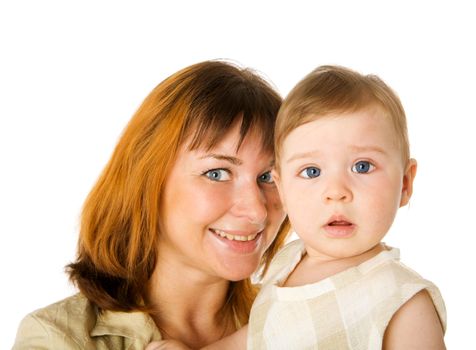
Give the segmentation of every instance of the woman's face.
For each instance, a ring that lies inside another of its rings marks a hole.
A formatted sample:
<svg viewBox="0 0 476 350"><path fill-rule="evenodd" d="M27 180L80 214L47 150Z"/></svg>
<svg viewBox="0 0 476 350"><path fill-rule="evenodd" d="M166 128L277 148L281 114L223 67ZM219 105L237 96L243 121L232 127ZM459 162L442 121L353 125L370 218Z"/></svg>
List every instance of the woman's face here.
<svg viewBox="0 0 476 350"><path fill-rule="evenodd" d="M235 281L249 277L256 270L263 254L275 237L279 227L285 217L275 185L272 181L270 174L273 161L273 154L262 151L260 136L250 132L236 152L239 139L239 124L236 124L215 147L209 150L201 149L189 151L187 141L180 149L166 182L162 202L159 253L159 263L175 264L174 269L197 271L213 277Z"/></svg>

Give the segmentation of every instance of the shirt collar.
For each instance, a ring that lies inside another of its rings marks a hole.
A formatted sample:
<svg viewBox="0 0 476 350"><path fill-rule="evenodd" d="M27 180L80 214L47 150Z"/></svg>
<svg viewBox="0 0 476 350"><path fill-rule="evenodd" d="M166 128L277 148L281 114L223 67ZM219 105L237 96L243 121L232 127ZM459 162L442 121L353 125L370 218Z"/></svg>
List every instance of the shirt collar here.
<svg viewBox="0 0 476 350"><path fill-rule="evenodd" d="M161 335L151 316L143 312L122 312L105 310L97 314L97 321L90 334L92 337L112 335L126 337L135 340L139 340L147 344L151 341L162 339Z"/></svg>

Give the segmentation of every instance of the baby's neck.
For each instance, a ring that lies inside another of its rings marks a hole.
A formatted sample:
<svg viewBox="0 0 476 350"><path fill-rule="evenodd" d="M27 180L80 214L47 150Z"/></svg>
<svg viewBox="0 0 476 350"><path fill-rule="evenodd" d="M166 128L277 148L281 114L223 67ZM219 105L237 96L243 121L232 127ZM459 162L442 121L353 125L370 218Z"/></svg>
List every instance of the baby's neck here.
<svg viewBox="0 0 476 350"><path fill-rule="evenodd" d="M318 282L348 269L349 268L357 266L372 258L387 248L382 244L378 244L362 254L344 258L330 258L324 259L319 256L314 256L306 253L296 267L288 277L283 286L288 287L294 287Z"/></svg>

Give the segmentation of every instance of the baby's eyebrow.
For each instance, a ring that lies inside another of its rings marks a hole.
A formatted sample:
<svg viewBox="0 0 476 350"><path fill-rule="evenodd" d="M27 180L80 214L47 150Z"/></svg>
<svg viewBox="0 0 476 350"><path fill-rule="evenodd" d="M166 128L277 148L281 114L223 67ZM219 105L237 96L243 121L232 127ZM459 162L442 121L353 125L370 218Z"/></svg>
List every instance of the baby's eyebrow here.
<svg viewBox="0 0 476 350"><path fill-rule="evenodd" d="M354 145L349 147L352 151L357 153L360 152L375 152L385 154L387 154L387 152L382 148L376 145L368 145L360 146Z"/></svg>
<svg viewBox="0 0 476 350"><path fill-rule="evenodd" d="M362 146L358 145L353 145L348 147L351 152L357 153L368 152L375 152L383 154L387 154L387 152L382 148L376 145L366 145ZM290 162L301 159L309 158L313 158L317 156L321 153L319 150L313 150L311 151L299 153L294 154L287 159L286 162Z"/></svg>
<svg viewBox="0 0 476 350"><path fill-rule="evenodd" d="M320 154L321 153L317 150L313 150L313 151L304 152L300 153L297 153L293 155L286 160L286 162L291 162L300 159L307 158L311 158L316 156Z"/></svg>
<svg viewBox="0 0 476 350"><path fill-rule="evenodd" d="M244 162L240 159L239 158L227 155L219 154L207 154L207 155L200 157L200 159L213 158L213 159L222 160L226 161L234 165L242 165L243 163Z"/></svg>

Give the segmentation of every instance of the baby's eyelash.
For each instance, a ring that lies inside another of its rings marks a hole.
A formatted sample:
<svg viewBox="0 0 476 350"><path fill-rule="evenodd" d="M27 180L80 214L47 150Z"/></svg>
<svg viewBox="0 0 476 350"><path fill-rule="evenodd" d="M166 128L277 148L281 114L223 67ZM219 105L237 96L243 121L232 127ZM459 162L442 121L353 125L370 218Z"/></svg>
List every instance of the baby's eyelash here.
<svg viewBox="0 0 476 350"><path fill-rule="evenodd" d="M321 173L321 169L319 167L315 166L309 166L304 168L299 172L298 176L307 179L311 179L319 177Z"/></svg>
<svg viewBox="0 0 476 350"><path fill-rule="evenodd" d="M361 160L356 162L352 165L351 170L356 173L362 174L366 174L370 173L375 170L375 166L373 162L366 160Z"/></svg>

